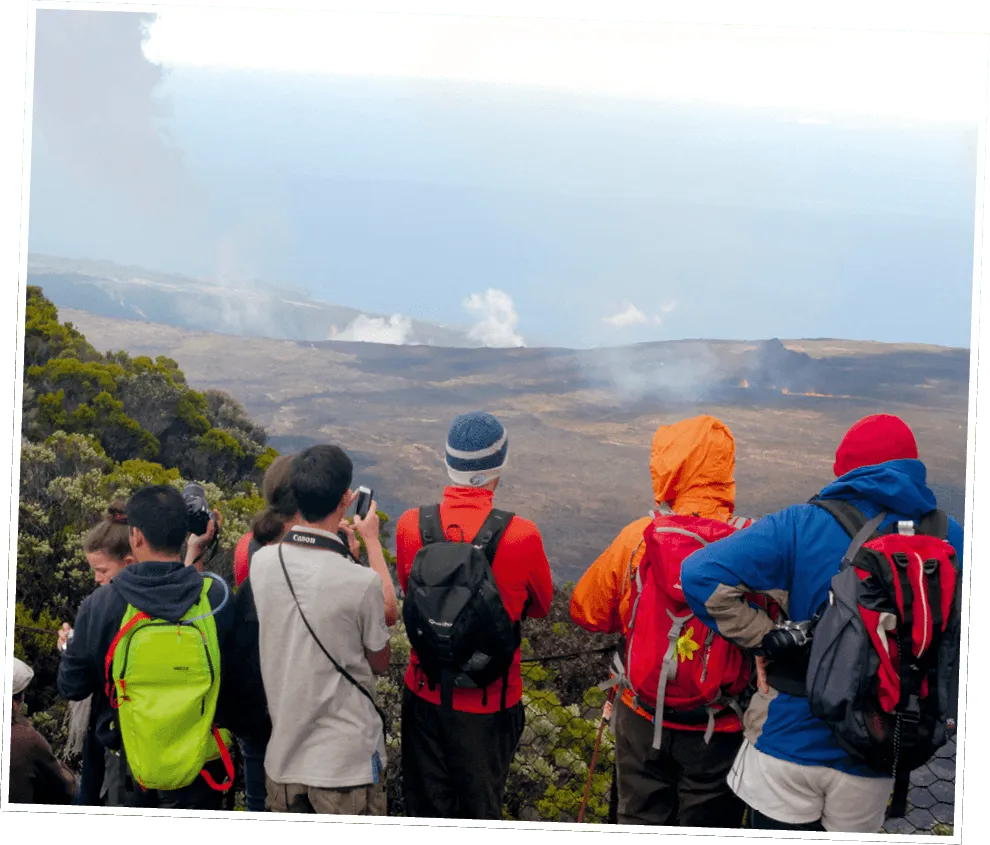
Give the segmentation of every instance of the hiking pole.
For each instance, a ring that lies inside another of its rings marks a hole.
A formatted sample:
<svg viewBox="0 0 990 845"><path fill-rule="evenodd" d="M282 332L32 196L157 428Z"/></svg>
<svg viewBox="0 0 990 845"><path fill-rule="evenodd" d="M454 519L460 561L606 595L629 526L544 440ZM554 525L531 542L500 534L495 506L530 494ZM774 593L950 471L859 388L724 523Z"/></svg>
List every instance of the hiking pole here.
<svg viewBox="0 0 990 845"><path fill-rule="evenodd" d="M614 699L615 689L609 691L606 703L607 706L603 708L603 712L599 727L591 761L589 768L589 772L581 805L577 819L577 823L583 823L584 815L589 797L591 784L604 728L606 722Z"/></svg>

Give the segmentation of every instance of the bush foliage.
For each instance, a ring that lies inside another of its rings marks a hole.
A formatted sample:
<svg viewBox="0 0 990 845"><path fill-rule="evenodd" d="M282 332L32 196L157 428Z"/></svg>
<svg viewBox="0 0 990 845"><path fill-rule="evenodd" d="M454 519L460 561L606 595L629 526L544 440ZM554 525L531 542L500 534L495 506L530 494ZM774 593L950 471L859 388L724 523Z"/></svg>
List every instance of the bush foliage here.
<svg viewBox="0 0 990 845"><path fill-rule="evenodd" d="M267 445L267 435L232 397L218 389L199 392L190 388L176 361L166 357L131 356L120 351L101 354L69 323L60 323L57 310L38 287L30 286L27 295L18 523L16 653L32 665L37 675L28 695L28 708L39 715L55 703L54 679L58 661L54 649L54 632L64 620L71 623L77 608L95 586L81 547L84 534L101 519L112 499L125 498L141 485L167 483L182 489L189 480L203 484L209 504L224 516L218 555L211 568L229 578L232 573L232 549L255 513L264 507L258 486L265 470L277 453Z"/></svg>

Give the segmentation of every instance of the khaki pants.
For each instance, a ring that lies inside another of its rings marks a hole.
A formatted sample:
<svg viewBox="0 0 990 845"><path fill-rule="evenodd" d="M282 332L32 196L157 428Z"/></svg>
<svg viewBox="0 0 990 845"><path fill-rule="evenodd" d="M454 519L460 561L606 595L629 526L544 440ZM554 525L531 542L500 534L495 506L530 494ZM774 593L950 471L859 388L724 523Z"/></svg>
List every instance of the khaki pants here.
<svg viewBox="0 0 990 845"><path fill-rule="evenodd" d="M268 804L270 812L291 813L310 813L340 815L359 815L382 816L386 815L386 797L383 784L358 786L349 788L322 788L296 784L279 784L266 777Z"/></svg>
<svg viewBox="0 0 990 845"><path fill-rule="evenodd" d="M773 757L757 750L748 740L741 748L728 776L729 787L747 804L765 818L757 821L763 829L816 829L830 832L877 833L884 824L887 805L893 786L893 778L856 776L823 766L801 765ZM817 828L809 827L817 822L821 824Z"/></svg>

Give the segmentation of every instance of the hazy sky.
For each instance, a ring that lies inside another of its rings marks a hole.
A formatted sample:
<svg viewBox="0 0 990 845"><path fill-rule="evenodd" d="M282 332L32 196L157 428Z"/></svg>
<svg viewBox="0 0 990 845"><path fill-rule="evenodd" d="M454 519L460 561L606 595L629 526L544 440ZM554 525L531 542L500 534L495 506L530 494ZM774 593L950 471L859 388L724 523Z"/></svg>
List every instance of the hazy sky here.
<svg viewBox="0 0 990 845"><path fill-rule="evenodd" d="M552 21L169 9L150 25L147 43L133 14L39 11L30 240L31 251L114 260L230 281L253 277L306 289L316 298L377 312L472 326L476 337L495 345L549 343L576 346L685 337L831 336L969 345L977 126L986 96L986 52L975 36L688 28Z"/></svg>

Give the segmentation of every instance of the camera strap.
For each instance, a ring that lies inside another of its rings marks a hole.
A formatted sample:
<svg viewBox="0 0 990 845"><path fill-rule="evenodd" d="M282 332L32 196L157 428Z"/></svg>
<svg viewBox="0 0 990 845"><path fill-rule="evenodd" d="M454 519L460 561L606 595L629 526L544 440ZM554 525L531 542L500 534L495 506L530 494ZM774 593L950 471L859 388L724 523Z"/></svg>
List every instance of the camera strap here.
<svg viewBox="0 0 990 845"><path fill-rule="evenodd" d="M283 539L287 542L296 545L340 554L357 563L363 565L353 554L343 538L339 536L332 538L319 534L296 530L290 530Z"/></svg>
<svg viewBox="0 0 990 845"><path fill-rule="evenodd" d="M324 646L307 620L299 602L287 570L282 551L283 542L290 542L295 544L337 552L341 550L342 543L323 536L294 530L289 532L287 536L279 543L277 549L280 563L285 580L301 618L309 633L320 649L341 675L351 683L372 705L378 714L382 722L383 736L387 736L387 717L377 704L373 696L342 666L331 655Z"/></svg>
<svg viewBox="0 0 990 845"><path fill-rule="evenodd" d="M294 529L287 532L283 541L292 544L327 551L342 553L349 551L339 538L333 538L319 534Z"/></svg>

